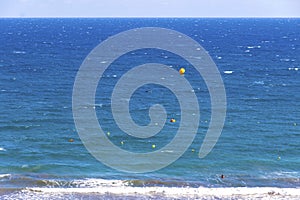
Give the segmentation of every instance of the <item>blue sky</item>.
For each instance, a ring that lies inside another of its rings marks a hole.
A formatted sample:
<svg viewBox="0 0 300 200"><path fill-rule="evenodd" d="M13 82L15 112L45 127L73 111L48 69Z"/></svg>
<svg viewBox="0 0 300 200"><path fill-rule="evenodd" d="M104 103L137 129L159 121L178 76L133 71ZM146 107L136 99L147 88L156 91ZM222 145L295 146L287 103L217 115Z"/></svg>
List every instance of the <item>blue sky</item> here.
<svg viewBox="0 0 300 200"><path fill-rule="evenodd" d="M300 17L300 0L184 0L126 0L0 0L0 17Z"/></svg>

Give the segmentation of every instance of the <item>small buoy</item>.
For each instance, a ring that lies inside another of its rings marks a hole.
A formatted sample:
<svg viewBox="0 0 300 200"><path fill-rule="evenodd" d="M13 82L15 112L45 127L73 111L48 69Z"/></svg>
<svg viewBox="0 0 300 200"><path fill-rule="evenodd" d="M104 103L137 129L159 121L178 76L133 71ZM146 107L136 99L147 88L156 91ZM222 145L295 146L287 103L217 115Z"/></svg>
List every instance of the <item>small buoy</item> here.
<svg viewBox="0 0 300 200"><path fill-rule="evenodd" d="M278 156L277 160L281 160L281 158L282 157Z"/></svg>
<svg viewBox="0 0 300 200"><path fill-rule="evenodd" d="M69 142L74 142L74 139L71 138L70 140L69 138Z"/></svg>
<svg viewBox="0 0 300 200"><path fill-rule="evenodd" d="M154 143L152 146L153 149L157 147L156 146Z"/></svg>
<svg viewBox="0 0 300 200"><path fill-rule="evenodd" d="M182 75L185 73L185 69L184 68L180 68L179 72L181 76Z"/></svg>
<svg viewBox="0 0 300 200"><path fill-rule="evenodd" d="M177 121L173 118L171 119L170 120L171 123L175 123Z"/></svg>
<svg viewBox="0 0 300 200"><path fill-rule="evenodd" d="M193 152L195 152L195 149L190 150Z"/></svg>
<svg viewBox="0 0 300 200"><path fill-rule="evenodd" d="M107 132L107 135L110 136L110 132Z"/></svg>
<svg viewBox="0 0 300 200"><path fill-rule="evenodd" d="M119 142L121 143L122 146L124 143L124 141Z"/></svg>

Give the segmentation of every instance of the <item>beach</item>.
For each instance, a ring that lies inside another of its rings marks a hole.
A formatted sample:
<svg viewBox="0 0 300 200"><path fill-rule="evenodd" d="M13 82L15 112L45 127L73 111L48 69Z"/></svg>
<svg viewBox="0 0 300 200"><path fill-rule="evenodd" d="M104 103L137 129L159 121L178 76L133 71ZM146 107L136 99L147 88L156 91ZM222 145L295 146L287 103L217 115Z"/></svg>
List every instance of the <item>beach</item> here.
<svg viewBox="0 0 300 200"><path fill-rule="evenodd" d="M5 18L0 21L0 199L281 199L299 199L300 189L300 147L300 112L299 70L300 66L300 19L256 18L50 18ZM155 44L169 49L150 48L152 43L148 41L147 48L129 49L145 43L129 44L135 37L128 37L123 43L118 41L111 45L110 57L98 56L95 60L96 66L106 66L105 70L94 71L80 79L78 75L82 65L89 62L88 56L99 44L108 45L108 39L117 38L116 34L137 32L144 27L152 27L147 39L159 30L168 30L175 41L189 38L200 45L189 51L189 46L184 42L159 41L156 36ZM207 154L201 158L199 153L212 123L219 120L213 119L223 107L216 106L213 116L212 102L226 104L226 113L223 126L219 136L207 137L208 144L215 143ZM86 93L79 90L79 97L84 100L90 94L94 94L94 101L74 107L74 88L80 80L88 81L93 77L95 91ZM161 71L158 67L150 73L133 74L127 72L151 62L150 69L158 62L165 67ZM197 68L191 63L203 59L215 64L213 73L205 71L204 64ZM226 103L222 96L214 94L214 87L217 81L223 83ZM139 136L138 132L126 131L122 126L134 122L144 135ZM156 82L133 87L134 82L143 81L144 77L153 78ZM77 125L81 122L96 122L97 127ZM85 140L83 133L89 133L97 139ZM128 112L116 106L125 102L128 107ZM114 105L113 96L124 94L118 101ZM175 52L192 53L185 58ZM144 127L151 124L156 135ZM119 94L113 91L120 80ZM94 115L79 116L87 110ZM132 156L124 157L129 152L133 152ZM110 155L114 160L104 160ZM203 53L194 57L193 52ZM217 75L207 78L202 75ZM141 155L150 156L142 160ZM116 120L116 114L123 114ZM182 87L187 82L190 87ZM116 58L121 52L125 54Z"/></svg>

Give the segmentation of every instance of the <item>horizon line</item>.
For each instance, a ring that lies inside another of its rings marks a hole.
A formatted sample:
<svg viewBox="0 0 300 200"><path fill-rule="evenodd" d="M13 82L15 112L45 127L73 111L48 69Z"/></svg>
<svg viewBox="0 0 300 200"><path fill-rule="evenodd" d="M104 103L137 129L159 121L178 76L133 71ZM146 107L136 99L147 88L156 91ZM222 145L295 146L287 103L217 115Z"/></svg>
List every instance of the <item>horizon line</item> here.
<svg viewBox="0 0 300 200"><path fill-rule="evenodd" d="M273 19L271 18L285 19L289 19L293 18L295 19L300 18L300 16L0 16L0 19L7 18L18 18L22 19L31 18L184 18L209 18L226 18L230 19L237 18L251 18L255 19L264 18L268 18Z"/></svg>

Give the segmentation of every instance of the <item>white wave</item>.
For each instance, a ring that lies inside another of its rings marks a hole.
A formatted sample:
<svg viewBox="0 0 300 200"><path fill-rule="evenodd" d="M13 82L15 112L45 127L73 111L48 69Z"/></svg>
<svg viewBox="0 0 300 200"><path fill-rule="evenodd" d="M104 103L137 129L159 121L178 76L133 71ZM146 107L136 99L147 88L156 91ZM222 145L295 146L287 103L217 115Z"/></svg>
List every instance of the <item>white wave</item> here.
<svg viewBox="0 0 300 200"><path fill-rule="evenodd" d="M279 59L281 60L279 61L288 62L292 60L288 58L282 58L284 59Z"/></svg>
<svg viewBox="0 0 300 200"><path fill-rule="evenodd" d="M300 188L287 188L265 187L257 187L249 188L245 187L227 188L209 188L201 187L197 188L185 187L135 187L127 186L115 187L111 187L103 186L105 187L91 188L28 188L22 191L25 192L33 192L57 194L72 194L76 193L89 194L106 195L104 194L116 195L139 196L149 196L147 197L155 196L159 196L175 198L201 198L205 197L224 198L252 199L259 199L263 198L274 199L285 199L287 196L290 199L295 199L300 198Z"/></svg>
<svg viewBox="0 0 300 200"><path fill-rule="evenodd" d="M14 54L26 54L26 52L24 51L13 51Z"/></svg>
<svg viewBox="0 0 300 200"><path fill-rule="evenodd" d="M0 151L6 151L6 149L1 147L0 146Z"/></svg>
<svg viewBox="0 0 300 200"><path fill-rule="evenodd" d="M254 49L255 48L260 49L262 47L259 45L255 46L247 46L248 49Z"/></svg>
<svg viewBox="0 0 300 200"><path fill-rule="evenodd" d="M99 104L94 104L94 107L103 107L103 104L101 103Z"/></svg>
<svg viewBox="0 0 300 200"><path fill-rule="evenodd" d="M175 151L171 150L164 150L160 152L170 153L173 153Z"/></svg>
<svg viewBox="0 0 300 200"><path fill-rule="evenodd" d="M266 176L268 178L292 178L299 177L300 173L299 172L291 171L276 171L278 172L274 172Z"/></svg>
<svg viewBox="0 0 300 200"><path fill-rule="evenodd" d="M298 71L300 69L297 67L289 67L288 70L291 71L291 70Z"/></svg>
<svg viewBox="0 0 300 200"><path fill-rule="evenodd" d="M254 81L254 84L259 85L264 85L264 81Z"/></svg>
<svg viewBox="0 0 300 200"><path fill-rule="evenodd" d="M0 179L3 178L8 178L12 175L10 174L0 174Z"/></svg>
<svg viewBox="0 0 300 200"><path fill-rule="evenodd" d="M71 182L77 186L75 187L91 188L108 187L117 187L126 186L126 183L124 181L118 180L111 180L101 179L97 179L89 178L91 179L79 180L75 180Z"/></svg>
<svg viewBox="0 0 300 200"><path fill-rule="evenodd" d="M231 74L235 71L228 70L225 70L224 73L225 74Z"/></svg>

